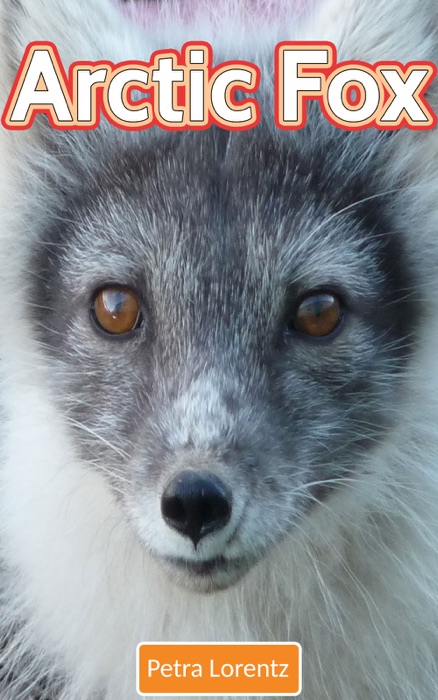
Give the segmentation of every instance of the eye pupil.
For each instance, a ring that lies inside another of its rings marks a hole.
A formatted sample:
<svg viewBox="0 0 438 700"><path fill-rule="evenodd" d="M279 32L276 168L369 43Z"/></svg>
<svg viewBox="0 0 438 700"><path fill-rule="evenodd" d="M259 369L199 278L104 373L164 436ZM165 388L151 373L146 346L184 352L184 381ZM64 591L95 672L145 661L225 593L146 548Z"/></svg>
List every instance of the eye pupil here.
<svg viewBox="0 0 438 700"><path fill-rule="evenodd" d="M98 326L107 333L115 335L120 335L125 334L137 328L141 319L140 304L137 296L134 291L128 288L115 286L103 288L95 296L92 308L94 318Z"/></svg>
<svg viewBox="0 0 438 700"><path fill-rule="evenodd" d="M297 307L293 319L293 325L296 330L306 335L314 337L321 337L326 336L335 331L342 319L342 309L340 299L335 295L330 293L320 292L310 294L302 300Z"/></svg>

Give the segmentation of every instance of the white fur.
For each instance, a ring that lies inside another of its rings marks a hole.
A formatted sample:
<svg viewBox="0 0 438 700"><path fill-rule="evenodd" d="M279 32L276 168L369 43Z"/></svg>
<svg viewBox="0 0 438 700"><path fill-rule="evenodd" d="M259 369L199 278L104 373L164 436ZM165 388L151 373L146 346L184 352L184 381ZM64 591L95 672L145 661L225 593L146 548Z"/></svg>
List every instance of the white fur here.
<svg viewBox="0 0 438 700"><path fill-rule="evenodd" d="M304 648L304 700L435 700L438 684L438 407L438 281L437 134L406 134L405 149L395 154L390 169L390 187L395 188L400 178L411 175L411 186L400 193L397 209L403 229L410 229L412 263L423 281L423 292L430 315L406 376L401 420L386 443L374 453L368 474L321 506L303 528L272 549L270 555L233 588L205 597L173 585L142 549L124 519L105 481L77 458L45 378L46 367L26 319L24 276L32 231L24 225L19 163L33 146L32 134L8 133L0 133L0 305L1 399L4 415L0 485L0 536L2 560L17 573L9 580L10 620L21 614L27 620L17 657L28 649L39 648L41 669L51 665L72 678L61 700L91 700L93 693L103 689L105 700L131 700L135 693L135 648L141 640L298 640ZM385 0L338 2L320 25L316 14L302 36L339 41L346 58L409 60L436 57L438 52L423 28L431 16L424 2ZM31 18L20 39L21 48L32 39L54 39L68 58L133 58L140 34L104 0L23 0ZM183 40L208 37L181 36L186 30L169 31L167 43L178 47ZM94 29L97 13L106 18L97 37ZM52 203L42 197L34 207L42 212ZM246 50L237 44L234 57L241 58Z"/></svg>

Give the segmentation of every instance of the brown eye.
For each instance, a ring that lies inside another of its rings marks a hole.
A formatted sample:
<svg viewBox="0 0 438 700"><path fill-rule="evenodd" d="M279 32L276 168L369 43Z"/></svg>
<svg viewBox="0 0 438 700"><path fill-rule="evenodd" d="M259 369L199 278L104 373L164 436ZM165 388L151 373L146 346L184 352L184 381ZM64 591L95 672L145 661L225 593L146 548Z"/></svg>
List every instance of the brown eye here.
<svg viewBox="0 0 438 700"><path fill-rule="evenodd" d="M112 286L101 289L94 299L92 309L95 320L99 327L109 334L119 335L125 334L136 329L139 325L141 318L140 304L137 295L129 288L116 286Z"/></svg>
<svg viewBox="0 0 438 700"><path fill-rule="evenodd" d="M342 319L343 312L340 300L336 295L324 292L315 292L302 299L295 311L293 319L293 324L296 330L306 335L314 337L322 337L331 334L339 325Z"/></svg>

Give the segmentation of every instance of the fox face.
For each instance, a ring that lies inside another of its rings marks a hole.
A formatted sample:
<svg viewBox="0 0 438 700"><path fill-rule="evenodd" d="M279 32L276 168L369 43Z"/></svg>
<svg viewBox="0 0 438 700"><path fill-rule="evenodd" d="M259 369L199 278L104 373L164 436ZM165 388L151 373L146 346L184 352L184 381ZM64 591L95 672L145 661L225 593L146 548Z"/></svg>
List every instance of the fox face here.
<svg viewBox="0 0 438 700"><path fill-rule="evenodd" d="M373 183L372 162L358 174L349 162L374 145L368 135L341 134L324 142L324 127L318 124L322 141L290 144L265 129L250 133L221 132L162 136L152 145L116 146L57 212L56 221L43 231L34 251L35 282L29 289L36 306L32 319L52 364L60 403L80 455L109 482L142 544L180 581L192 587L210 590L232 584L279 541L309 519L322 500L363 476L373 450L396 420L394 402L421 313L403 247L403 240L383 205L389 201ZM341 182L341 169L354 173Z"/></svg>

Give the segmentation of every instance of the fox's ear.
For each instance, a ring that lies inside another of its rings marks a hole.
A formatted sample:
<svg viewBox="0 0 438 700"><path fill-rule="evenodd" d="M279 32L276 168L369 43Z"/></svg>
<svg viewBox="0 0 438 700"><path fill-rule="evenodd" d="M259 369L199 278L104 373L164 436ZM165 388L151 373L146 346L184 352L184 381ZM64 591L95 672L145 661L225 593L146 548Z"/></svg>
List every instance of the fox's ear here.
<svg viewBox="0 0 438 700"><path fill-rule="evenodd" d="M312 18L306 30L313 39L333 41L337 49L337 61L363 61L373 64L384 61L395 61L405 64L412 62L429 62L438 64L438 0L318 0ZM437 129L422 139L418 131L405 136L402 141L415 140L419 148L425 139L429 141L429 148L438 146ZM426 99L434 112L438 112L438 77L428 85Z"/></svg>
<svg viewBox="0 0 438 700"><path fill-rule="evenodd" d="M31 42L53 42L58 49L63 64L67 71L71 63L78 60L91 61L108 60L116 63L129 57L149 60L147 33L123 14L123 5L116 0L0 0L0 114L4 111L5 106L27 46ZM76 189L97 159L96 154L109 126L103 119L101 128L88 132L53 129L45 116L37 116L30 129L22 130L9 130L0 126L0 202L12 202L19 196L19 192L27 192L24 200L31 209L41 208L41 216L52 209L52 199L56 190L67 193ZM23 206L19 201L9 208L17 214ZM0 222L0 238L5 236L7 227ZM1 216L8 214L3 209Z"/></svg>
<svg viewBox="0 0 438 700"><path fill-rule="evenodd" d="M142 41L142 56L145 51L145 35L136 32L134 24L124 15L122 3L115 0L0 0L0 20L2 39L2 65L5 63L16 70L27 45L34 41L50 41L56 45L66 67L76 60L85 60L89 61L106 60L118 61L126 58L127 48L133 58Z"/></svg>
<svg viewBox="0 0 438 700"><path fill-rule="evenodd" d="M331 39L337 47L339 60L362 60L372 63L389 60L395 60L403 62L426 60L433 61L438 59L438 2L434 0L322 0L315 9L312 29L318 39Z"/></svg>
<svg viewBox="0 0 438 700"><path fill-rule="evenodd" d="M148 60L151 47L148 47L148 36L146 31L128 17L120 0L0 0L0 109L3 109L28 44L32 42L51 42L56 45L65 70L74 62L80 60L91 62L102 60L116 63L127 58L142 60Z"/></svg>
<svg viewBox="0 0 438 700"><path fill-rule="evenodd" d="M438 221L437 206L438 178L438 128L419 130L404 128L394 131L378 131L372 128L353 134L341 134L339 140L346 153L350 148L357 169L364 168L365 176L376 192L387 193L385 201L391 209L392 222L396 229L408 232L409 245L417 246L422 265L420 274L425 276L430 264L423 252L429 251L434 279L436 275L436 238ZM373 64L383 61L397 61L403 64L426 61L438 64L438 0L317 0L308 18L304 38L314 41L331 41L336 45L338 61L363 61ZM434 113L438 115L438 76L429 85L425 98Z"/></svg>
<svg viewBox="0 0 438 700"><path fill-rule="evenodd" d="M67 71L71 63L80 60L92 62L102 60L116 63L127 58L148 60L150 52L147 31L127 17L121 0L0 0L0 114L3 112L27 46L32 42L51 42L56 45L63 65ZM69 177L74 169L87 162L85 155L89 155L100 138L90 131L89 136L73 131L61 131L51 128L46 118L37 116L31 128L21 131L10 131L0 127L0 158L3 166L0 178L7 172L21 167L21 178L42 167L53 173L69 172ZM103 119L100 132L110 127ZM42 183L49 176L43 175L39 179Z"/></svg>

